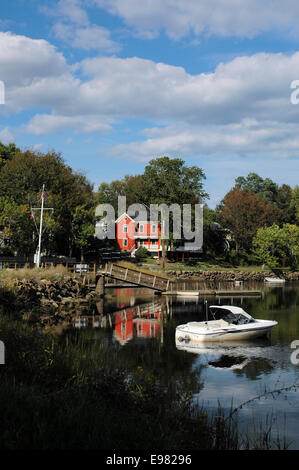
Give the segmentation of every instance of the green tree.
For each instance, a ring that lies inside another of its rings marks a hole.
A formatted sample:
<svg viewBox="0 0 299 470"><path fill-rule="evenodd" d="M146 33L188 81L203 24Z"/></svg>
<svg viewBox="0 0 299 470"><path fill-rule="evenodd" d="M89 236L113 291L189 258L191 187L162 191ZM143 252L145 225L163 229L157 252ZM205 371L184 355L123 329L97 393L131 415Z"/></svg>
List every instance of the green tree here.
<svg viewBox="0 0 299 470"><path fill-rule="evenodd" d="M272 269L282 264L283 259L286 259L289 264L293 267L296 267L299 251L299 227L291 224L284 224L282 228L275 224L271 225L273 226L260 228L257 232L253 240L253 244L254 252L258 260L268 265Z"/></svg>
<svg viewBox="0 0 299 470"><path fill-rule="evenodd" d="M295 223L295 211L291 204L292 196L292 189L289 185L283 184L279 186L269 178L264 179L255 173L249 173L246 178L242 176L235 179L235 186L239 188L250 192L256 195L261 200L266 203L271 204L273 209L273 219L277 224L281 226L285 223Z"/></svg>
<svg viewBox="0 0 299 470"><path fill-rule="evenodd" d="M138 262L139 262L145 259L149 256L149 252L148 251L145 247L139 246L135 253L135 257L137 261Z"/></svg>
<svg viewBox="0 0 299 470"><path fill-rule="evenodd" d="M15 155L13 159L7 162L0 172L0 196L7 196L13 199L17 205L40 207L41 186L45 184L48 197L46 201L47 206L54 208L54 216L50 221L45 217L46 226L48 221L48 229L44 234L43 246L48 246L60 253L66 255L70 254L75 246L73 242L75 238L72 233L73 217L77 206L85 205L89 209L96 207L92 186L82 174L74 173L70 167L66 165L60 154L53 152L45 154L29 151Z"/></svg>
<svg viewBox="0 0 299 470"><path fill-rule="evenodd" d="M291 198L291 202L290 204L291 206L294 210L297 223L299 223L299 185L297 185L293 188Z"/></svg>
<svg viewBox="0 0 299 470"><path fill-rule="evenodd" d="M3 195L0 199L0 245L5 252L8 247L14 253L28 256L33 253L35 241L34 238L34 225L32 219L30 219L30 209L26 204L20 205L16 204L12 198Z"/></svg>
<svg viewBox="0 0 299 470"><path fill-rule="evenodd" d="M259 228L253 240L253 250L256 257L259 261L267 265L272 269L276 268L279 264L280 259L284 252L283 240L282 237L281 230L278 225L274 224L273 226Z"/></svg>
<svg viewBox="0 0 299 470"><path fill-rule="evenodd" d="M187 167L182 159L177 158L171 159L166 156L151 160L145 168L143 176L146 200L147 204L155 203L159 204L163 203L170 204L176 203L180 205L185 204L190 204L203 203L208 196L203 187L203 181L206 177L202 169L196 166Z"/></svg>
<svg viewBox="0 0 299 470"><path fill-rule="evenodd" d="M13 143L6 145L1 142L0 143L0 170L6 163L14 158L16 154L18 154L21 150Z"/></svg>
<svg viewBox="0 0 299 470"><path fill-rule="evenodd" d="M219 220L223 227L230 230L236 244L236 250L243 249L250 251L252 240L259 227L273 224L273 212L270 204L266 204L252 193L247 190L236 187L228 192L220 204L217 208L219 215Z"/></svg>
<svg viewBox="0 0 299 470"><path fill-rule="evenodd" d="M81 257L81 261L85 260L84 259L84 253L87 249L93 245L94 239L95 226L96 220L94 208L89 208L85 205L77 206L75 209L72 220L72 226L71 235L73 238L72 242L72 246L78 247L80 249Z"/></svg>

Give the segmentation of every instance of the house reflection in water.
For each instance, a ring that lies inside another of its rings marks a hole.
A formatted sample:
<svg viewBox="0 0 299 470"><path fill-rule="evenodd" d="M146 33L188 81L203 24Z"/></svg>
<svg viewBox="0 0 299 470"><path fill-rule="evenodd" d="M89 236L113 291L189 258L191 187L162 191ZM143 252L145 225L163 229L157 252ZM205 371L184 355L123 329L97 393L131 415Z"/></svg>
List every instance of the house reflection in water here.
<svg viewBox="0 0 299 470"><path fill-rule="evenodd" d="M163 341L163 312L162 305L159 301L154 301L149 303L139 305L132 307L128 307L110 314L104 314L103 309L103 305L97 305L98 309L99 315L87 316L81 316L73 319L73 326L76 328L84 328L88 327L97 328L113 328L113 337L122 345L135 339L141 338L145 339L161 337L161 341Z"/></svg>

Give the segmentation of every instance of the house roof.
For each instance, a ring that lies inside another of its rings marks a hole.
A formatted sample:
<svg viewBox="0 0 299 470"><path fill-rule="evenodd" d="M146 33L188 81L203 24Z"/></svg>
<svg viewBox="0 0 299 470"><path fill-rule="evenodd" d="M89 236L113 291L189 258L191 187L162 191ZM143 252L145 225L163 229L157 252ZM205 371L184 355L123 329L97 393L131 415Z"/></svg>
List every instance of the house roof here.
<svg viewBox="0 0 299 470"><path fill-rule="evenodd" d="M117 218L115 222L117 223L118 222L125 216L129 218L133 221L135 219L133 218L126 213L123 213L122 215Z"/></svg>
<svg viewBox="0 0 299 470"><path fill-rule="evenodd" d="M131 221L134 221L136 217L138 217L139 216L133 217L126 213L124 213L116 219L115 223L117 223L125 216L129 218L130 218ZM135 220L139 223L149 223L158 224L158 221L144 220ZM148 214L149 216L149 213Z"/></svg>

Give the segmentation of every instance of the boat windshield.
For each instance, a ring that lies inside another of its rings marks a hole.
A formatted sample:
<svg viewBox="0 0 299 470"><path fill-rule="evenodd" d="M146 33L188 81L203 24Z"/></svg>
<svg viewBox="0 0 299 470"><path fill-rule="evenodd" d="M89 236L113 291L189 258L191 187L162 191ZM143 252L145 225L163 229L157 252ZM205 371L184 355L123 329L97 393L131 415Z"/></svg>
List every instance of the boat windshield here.
<svg viewBox="0 0 299 470"><path fill-rule="evenodd" d="M227 322L231 324L234 324L239 325L244 324L251 323L255 321L253 318L248 318L244 315L241 313L234 313L227 309L215 308L210 308L210 312L214 320L218 320L222 319Z"/></svg>

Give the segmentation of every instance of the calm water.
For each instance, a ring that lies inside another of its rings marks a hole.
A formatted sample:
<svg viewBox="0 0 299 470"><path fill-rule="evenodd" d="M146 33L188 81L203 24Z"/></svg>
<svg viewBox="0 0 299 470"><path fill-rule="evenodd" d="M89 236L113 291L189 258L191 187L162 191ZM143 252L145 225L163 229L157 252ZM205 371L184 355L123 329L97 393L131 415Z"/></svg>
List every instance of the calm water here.
<svg viewBox="0 0 299 470"><path fill-rule="evenodd" d="M299 283L289 283L282 287L268 287L261 283L244 283L243 289L262 290L262 296L254 297L207 297L208 305L218 304L240 306L255 318L276 320L279 324L271 331L271 337L249 342L213 345L209 350L187 351L176 346L174 338L176 326L183 323L205 319L204 299L157 296L147 289L124 288L107 290L105 301L99 302L93 314L80 319L74 317L71 334L81 334L110 348L118 365L125 365L130 368L138 367L160 378L166 385L178 380L192 390L195 399L204 405L205 410L215 411L219 401L226 411L266 392L290 386L299 381L299 366L291 363L291 355L294 350L289 347L294 340L299 340ZM238 414L240 429L245 432L253 428L253 421L258 429L261 423L265 426L268 419L273 416L272 437L286 436L290 449L299 449L299 388L298 391L287 391L274 396L268 394L242 407ZM177 287L190 290L205 286L199 283L185 282ZM221 283L220 289L233 288L233 283Z"/></svg>

